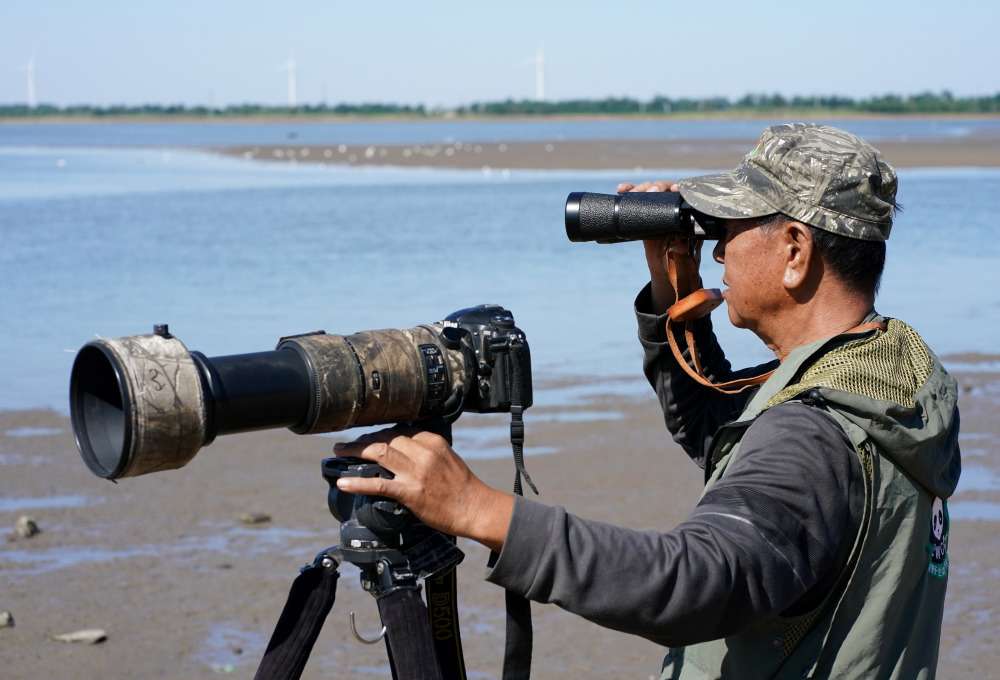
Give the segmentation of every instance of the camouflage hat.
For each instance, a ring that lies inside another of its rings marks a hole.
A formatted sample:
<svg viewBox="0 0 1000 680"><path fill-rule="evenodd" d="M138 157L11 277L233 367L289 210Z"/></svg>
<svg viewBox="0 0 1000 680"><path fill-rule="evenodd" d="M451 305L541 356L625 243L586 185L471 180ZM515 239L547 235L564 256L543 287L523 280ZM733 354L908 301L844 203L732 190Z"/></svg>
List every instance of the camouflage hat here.
<svg viewBox="0 0 1000 680"><path fill-rule="evenodd" d="M811 226L858 239L875 241L887 239L891 230L897 184L897 174L878 150L851 134L833 127L804 123L772 126L764 130L758 143L732 172L682 179L678 184L683 198L695 209L716 217L735 219L758 217L779 212Z"/></svg>

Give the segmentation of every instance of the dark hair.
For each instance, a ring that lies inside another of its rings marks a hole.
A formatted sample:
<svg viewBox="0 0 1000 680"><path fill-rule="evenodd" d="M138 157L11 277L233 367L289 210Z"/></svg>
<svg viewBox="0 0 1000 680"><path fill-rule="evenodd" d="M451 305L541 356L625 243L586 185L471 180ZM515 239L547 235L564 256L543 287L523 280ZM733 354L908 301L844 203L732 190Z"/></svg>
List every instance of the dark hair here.
<svg viewBox="0 0 1000 680"><path fill-rule="evenodd" d="M884 240L873 241L857 239L817 228L810 225L814 245L824 261L840 279L844 281L857 292L876 296L879 290L886 259L886 245Z"/></svg>
<svg viewBox="0 0 1000 680"><path fill-rule="evenodd" d="M886 246L883 240L873 241L857 239L821 229L807 224L810 230L815 248L834 274L856 292L876 296L879 290L886 259ZM758 226L767 228L786 221L797 221L781 212L758 219Z"/></svg>

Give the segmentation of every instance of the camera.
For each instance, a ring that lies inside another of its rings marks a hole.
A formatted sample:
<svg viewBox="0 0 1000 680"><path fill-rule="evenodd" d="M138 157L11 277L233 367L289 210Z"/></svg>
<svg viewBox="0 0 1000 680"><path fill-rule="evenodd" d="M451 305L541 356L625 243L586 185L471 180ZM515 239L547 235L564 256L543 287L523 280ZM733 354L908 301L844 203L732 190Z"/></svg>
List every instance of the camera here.
<svg viewBox="0 0 1000 680"><path fill-rule="evenodd" d="M530 354L524 333L516 327L512 313L498 305L482 305L456 311L440 322L407 329L364 331L345 336L317 332L281 338L275 350L211 358L186 348L164 325L156 325L152 334L91 341L76 354L70 380L70 414L77 445L85 463L95 475L111 480L182 467L218 435L284 427L298 434L314 434L372 425L405 423L438 418L449 424L463 412L492 413L532 405Z"/></svg>
<svg viewBox="0 0 1000 680"><path fill-rule="evenodd" d="M649 239L660 239L674 235L697 239L718 239L724 230L720 220L695 210L685 202L679 192L647 192L625 193L620 195L578 192L572 192L567 199L565 209L565 225L568 238L575 242L595 241L599 243L613 243Z"/></svg>

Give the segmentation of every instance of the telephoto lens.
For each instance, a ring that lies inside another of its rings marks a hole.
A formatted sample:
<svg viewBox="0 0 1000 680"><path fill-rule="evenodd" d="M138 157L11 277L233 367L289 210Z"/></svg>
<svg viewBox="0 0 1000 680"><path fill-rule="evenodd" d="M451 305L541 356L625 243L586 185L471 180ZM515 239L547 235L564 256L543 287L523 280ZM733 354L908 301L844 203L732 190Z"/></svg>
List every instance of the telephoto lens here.
<svg viewBox="0 0 1000 680"><path fill-rule="evenodd" d="M191 352L163 326L157 326L153 334L91 341L77 353L70 380L71 419L80 454L92 472L102 478L115 479L182 467L218 435L285 427L300 435L327 432L361 426L407 422L462 408L461 402L448 404L449 397L469 394L471 378L466 350L446 346L440 324L401 330L366 331L348 336L320 333L284 338L273 351L209 358L198 352Z"/></svg>
<svg viewBox="0 0 1000 680"><path fill-rule="evenodd" d="M218 435L284 427L298 434L316 434L358 427L442 419L450 424L461 412L518 412L532 403L530 352L523 332L515 326L513 315L500 305L487 304L456 311L440 322L403 329L364 331L344 336L318 332L281 338L275 350L210 358L189 349L163 325L156 325L152 334L98 340L87 343L76 355L70 380L70 418L81 455L93 474L111 480L182 467Z"/></svg>

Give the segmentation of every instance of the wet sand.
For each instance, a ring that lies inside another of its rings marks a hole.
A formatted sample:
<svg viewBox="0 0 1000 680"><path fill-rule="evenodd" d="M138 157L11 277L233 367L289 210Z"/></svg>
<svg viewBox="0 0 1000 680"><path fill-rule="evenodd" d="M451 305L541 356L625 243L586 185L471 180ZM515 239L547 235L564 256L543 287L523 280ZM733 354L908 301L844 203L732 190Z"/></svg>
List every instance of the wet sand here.
<svg viewBox="0 0 1000 680"><path fill-rule="evenodd" d="M329 456L334 437L300 437L283 430L220 437L184 469L111 483L92 476L78 458L67 417L46 411L0 412L0 526L10 531L20 515L33 514L42 532L32 538L7 541L0 549L0 611L12 612L16 626L0 629L0 676L7 680L47 678L252 678L298 568L337 540L337 523L326 508L326 485L320 474L320 459ZM527 410L527 467L547 503L563 505L576 514L641 529L667 530L681 521L700 493L702 474L667 437L654 398L609 396L582 403ZM938 678L1000 678L996 640L1000 631L1000 602L995 593L1000 557L1000 423L996 418L1000 373L960 372L965 477L952 503L951 574ZM657 676L663 649L650 642L599 628L550 605L533 604L535 636L534 679L641 677ZM335 605L302 677L365 679L390 677L384 647L360 645L351 635L347 615L354 610L361 633L371 636L379 627L375 600L359 589L357 568L343 565ZM467 541L459 542L468 555L459 569L459 609L469 678L500 678L504 618L502 590L481 580L487 551ZM504 446L506 417L466 414L456 424L456 448L467 451ZM513 464L506 458L469 461L475 472L497 488L511 488ZM94 645L58 643L52 636L90 628L105 629L107 641ZM271 521L247 525L241 515L265 513ZM965 357L969 360L996 363L998 357Z"/></svg>
<svg viewBox="0 0 1000 680"><path fill-rule="evenodd" d="M442 167L498 171L517 169L619 169L623 170L672 168L698 170L726 169L735 166L746 152L754 147L756 140L654 139L650 140L590 140L487 143L462 143L427 145L340 145L320 146L298 145L292 140L282 146L245 146L216 148L218 152L247 159L291 163L300 162L357 165L386 165L406 167ZM872 141L896 167L1000 167L1000 137L980 135L960 139L940 138L906 141Z"/></svg>

